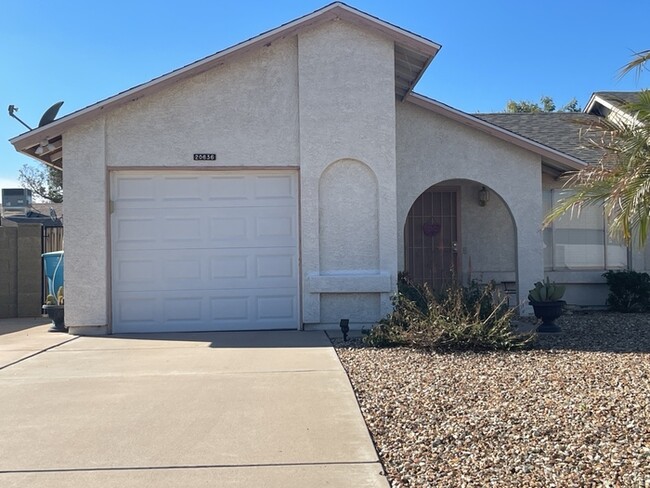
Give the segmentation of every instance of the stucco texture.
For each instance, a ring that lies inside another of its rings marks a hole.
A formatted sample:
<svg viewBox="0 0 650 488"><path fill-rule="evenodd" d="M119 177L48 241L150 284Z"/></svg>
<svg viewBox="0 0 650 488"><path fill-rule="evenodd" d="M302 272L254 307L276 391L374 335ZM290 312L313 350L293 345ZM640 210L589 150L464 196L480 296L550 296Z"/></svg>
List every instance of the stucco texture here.
<svg viewBox="0 0 650 488"><path fill-rule="evenodd" d="M397 224L400 268L404 266L404 226L407 215L413 203L422 192L434 185L462 179L461 195L465 195L461 204L462 239L464 273L468 272L469 256L472 256L472 272L489 279L493 275L505 277L515 271L518 290L518 301L524 314L530 312L525 300L528 289L543 276L543 266L541 224L542 215L541 176L541 160L540 156L458 123L408 102L402 102L396 106L397 130ZM486 207L478 207L478 189L484 185L489 189L492 198Z"/></svg>
<svg viewBox="0 0 650 488"><path fill-rule="evenodd" d="M191 168L195 169L300 168L300 231L303 323L320 328L349 317L353 327L371 324L388 311L397 271L396 216L394 42L336 19L283 39L156 92L130 102L64 134L66 204L66 322L74 327L97 327L110 333L111 278L110 274L109 177L111 171L148 168L157 169ZM216 161L193 161L193 153L216 153Z"/></svg>
<svg viewBox="0 0 650 488"><path fill-rule="evenodd" d="M73 328L78 327L100 327L105 331L109 321L108 306L109 283L108 278L108 261L107 188L105 160L105 126L103 117L92 122L75 128L64 135L64 154L66 165L63 175L66 194L64 204L65 226L65 257L66 261L65 282L66 326Z"/></svg>
<svg viewBox="0 0 650 488"><path fill-rule="evenodd" d="M338 326L338 319L350 318L352 328L371 324L390 309L390 296L396 276L396 220L394 50L393 42L340 21L333 21L323 26L301 34L298 38L301 177L301 224L303 277L303 318L306 326Z"/></svg>
<svg viewBox="0 0 650 488"><path fill-rule="evenodd" d="M246 55L229 63L180 82L156 94L134 101L106 115L106 161L109 166L206 166L295 166L299 164L297 86L297 41L293 36ZM193 161L193 153L216 153L217 161Z"/></svg>

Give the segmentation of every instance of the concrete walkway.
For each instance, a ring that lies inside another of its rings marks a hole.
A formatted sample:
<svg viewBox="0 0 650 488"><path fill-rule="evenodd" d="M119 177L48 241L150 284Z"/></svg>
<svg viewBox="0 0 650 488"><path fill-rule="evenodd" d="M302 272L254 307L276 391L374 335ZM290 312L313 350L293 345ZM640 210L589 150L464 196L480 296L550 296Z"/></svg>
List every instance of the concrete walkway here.
<svg viewBox="0 0 650 488"><path fill-rule="evenodd" d="M169 334L96 337L78 337L46 332L48 324L6 333L6 321L0 321L0 486L7 487L266 487L388 487L377 456L345 373L324 332L266 332Z"/></svg>

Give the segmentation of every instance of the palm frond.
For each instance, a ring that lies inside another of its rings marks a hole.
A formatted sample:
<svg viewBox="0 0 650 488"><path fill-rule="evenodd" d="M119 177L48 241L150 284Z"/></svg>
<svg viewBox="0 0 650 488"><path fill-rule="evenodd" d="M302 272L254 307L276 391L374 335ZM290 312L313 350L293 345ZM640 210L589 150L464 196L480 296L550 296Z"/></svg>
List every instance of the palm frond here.
<svg viewBox="0 0 650 488"><path fill-rule="evenodd" d="M644 69L647 69L645 63L650 60L650 50L645 50L633 54L633 59L624 66L620 68L618 77L621 78L628 74L630 72L635 70L636 72L635 76L638 81L640 76Z"/></svg>
<svg viewBox="0 0 650 488"><path fill-rule="evenodd" d="M634 235L638 235L638 243L641 248L645 245L650 227L650 91L641 91L637 101L626 106L626 111L633 116L630 120L619 118L603 120L602 124L586 129L583 134L583 139L603 151L603 157L599 164L589 166L579 171L567 174L564 179L564 188L572 191L556 203L544 220L544 227L569 212L571 216L580 214L580 210L588 206L602 205L609 224L610 237L630 245ZM650 49L646 54L650 60Z"/></svg>

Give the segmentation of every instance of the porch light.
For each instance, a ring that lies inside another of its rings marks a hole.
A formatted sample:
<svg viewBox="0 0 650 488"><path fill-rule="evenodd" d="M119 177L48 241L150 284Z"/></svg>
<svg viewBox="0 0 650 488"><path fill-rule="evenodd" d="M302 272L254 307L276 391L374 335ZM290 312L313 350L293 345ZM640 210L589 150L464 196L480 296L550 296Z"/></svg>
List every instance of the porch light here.
<svg viewBox="0 0 650 488"><path fill-rule="evenodd" d="M486 205L489 200L490 196L488 191L485 186L482 186L482 187L478 193L478 195L479 205L483 207L486 206Z"/></svg>

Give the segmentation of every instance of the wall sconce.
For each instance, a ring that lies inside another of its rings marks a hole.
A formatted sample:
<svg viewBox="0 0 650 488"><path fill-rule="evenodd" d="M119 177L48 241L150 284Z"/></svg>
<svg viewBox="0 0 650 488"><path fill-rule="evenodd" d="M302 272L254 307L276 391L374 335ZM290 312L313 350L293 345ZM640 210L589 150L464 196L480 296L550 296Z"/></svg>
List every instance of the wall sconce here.
<svg viewBox="0 0 650 488"><path fill-rule="evenodd" d="M489 192L484 185L478 192L478 197L479 205L482 207L486 206L487 202L488 202L490 197Z"/></svg>

